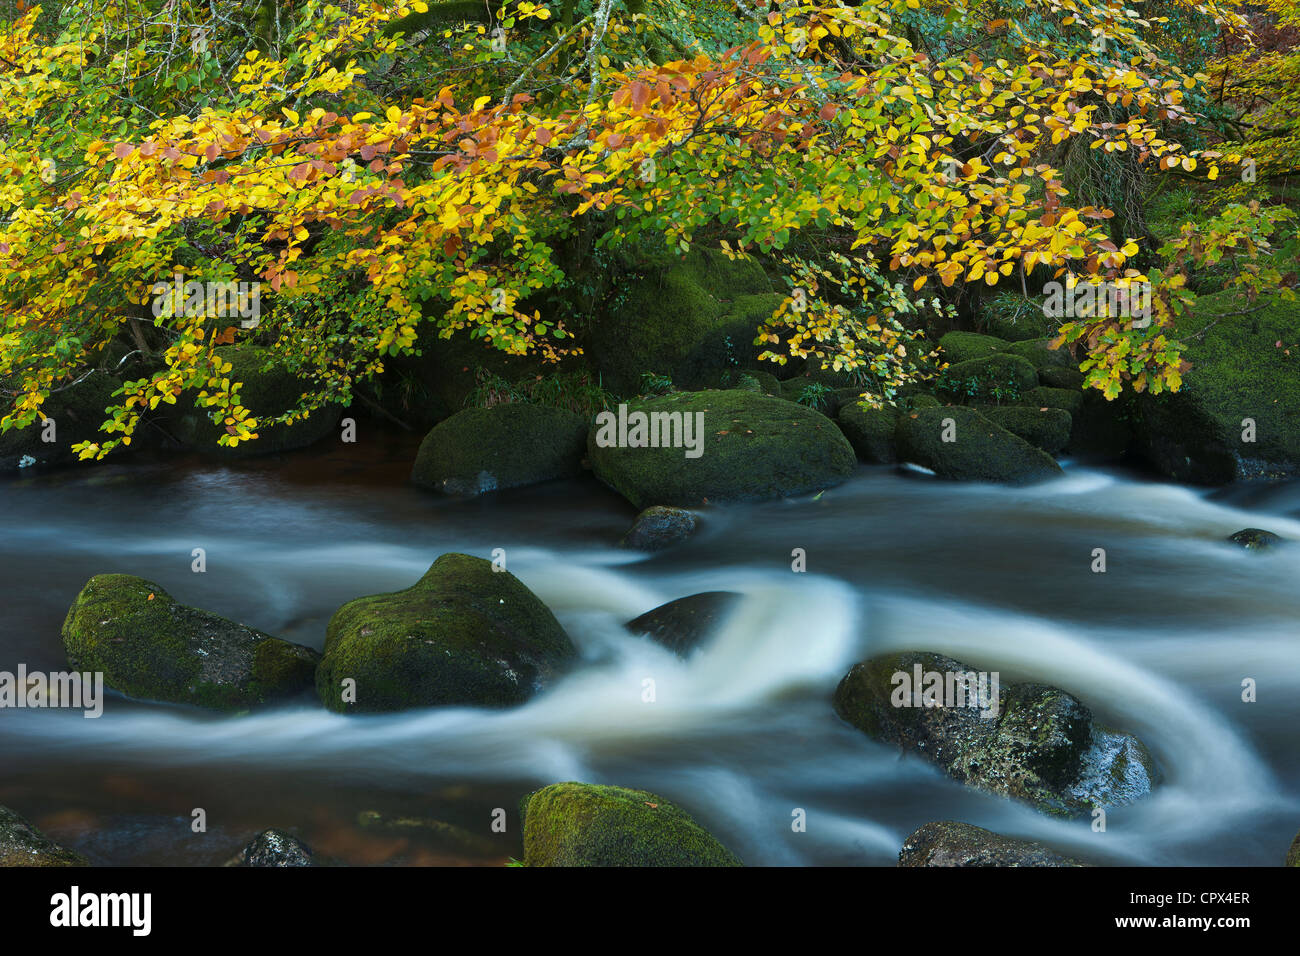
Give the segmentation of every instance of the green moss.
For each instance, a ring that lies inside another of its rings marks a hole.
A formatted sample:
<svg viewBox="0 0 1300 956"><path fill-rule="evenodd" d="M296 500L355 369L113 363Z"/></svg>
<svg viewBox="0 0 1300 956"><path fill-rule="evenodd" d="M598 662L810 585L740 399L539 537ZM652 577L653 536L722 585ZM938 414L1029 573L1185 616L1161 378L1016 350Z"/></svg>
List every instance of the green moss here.
<svg viewBox="0 0 1300 956"><path fill-rule="evenodd" d="M1296 837L1293 841L1288 851L1285 861L1285 866L1290 867L1300 867L1300 833L1297 833Z"/></svg>
<svg viewBox="0 0 1300 956"><path fill-rule="evenodd" d="M1051 338L1040 338L1015 342L1008 345L1005 351L1009 354L1017 355L1031 362L1041 375L1043 369L1072 369L1076 371L1079 367L1069 351L1063 348L1057 349L1050 348Z"/></svg>
<svg viewBox="0 0 1300 956"><path fill-rule="evenodd" d="M972 400L983 401L1010 401L1036 387L1038 382L1037 371L1031 362L1020 356L1004 353L996 353L986 357L952 364L942 372L938 386L940 394L956 401Z"/></svg>
<svg viewBox="0 0 1300 956"><path fill-rule="evenodd" d="M1068 412L1073 416L1078 414L1082 411L1084 403L1084 397L1082 393L1076 390L1038 386L1023 393L1019 401L1021 405L1033 407L1042 407L1062 409Z"/></svg>
<svg viewBox="0 0 1300 956"><path fill-rule="evenodd" d="M1061 366L1048 366L1039 368L1039 382L1045 386L1073 390L1079 390L1083 388L1085 376L1077 367L1071 365L1067 367Z"/></svg>
<svg viewBox="0 0 1300 956"><path fill-rule="evenodd" d="M523 403L509 403L486 408L466 408L435 426L422 442L413 467L412 479L417 485L459 495L471 495L580 474L588 426L582 417L566 410Z"/></svg>
<svg viewBox="0 0 1300 956"><path fill-rule="evenodd" d="M531 795L528 801L524 827L524 863L529 866L741 866L740 861L680 808L651 792L571 782L548 786Z"/></svg>
<svg viewBox="0 0 1300 956"><path fill-rule="evenodd" d="M852 447L832 422L816 412L776 398L735 390L673 394L628 402L628 413L680 413L695 426L697 412L704 415L702 455L688 459L683 447L600 447L603 430L598 422L589 435L588 452L595 475L640 509L656 504L690 507L706 502L750 500L805 494L841 483L853 473L857 464Z"/></svg>
<svg viewBox="0 0 1300 956"><path fill-rule="evenodd" d="M129 696L142 699L191 704L221 711L239 711L292 696L311 686L318 655L310 650L199 609L179 604L157 584L131 575L105 574L92 577L72 604L62 628L63 641L70 665L77 669L103 672L106 685Z"/></svg>
<svg viewBox="0 0 1300 956"><path fill-rule="evenodd" d="M891 463L897 460L895 445L895 436L900 410L892 405L874 409L860 402L849 402L840 408L837 419L840 427L860 460L869 463Z"/></svg>
<svg viewBox="0 0 1300 956"><path fill-rule="evenodd" d="M927 408L900 416L896 433L899 460L912 462L930 469L941 477L957 480L995 481L1020 484L1060 475L1061 469L1050 455L1002 427L991 422L973 409L959 405L937 408ZM956 440L944 441L945 435L951 435ZM945 424L950 419L952 430Z"/></svg>
<svg viewBox="0 0 1300 956"><path fill-rule="evenodd" d="M943 359L951 364L955 364L988 357L1006 350L1011 343L1003 339L988 335L964 331L951 331L941 337L939 344L943 354Z"/></svg>
<svg viewBox="0 0 1300 956"><path fill-rule="evenodd" d="M1072 418L1069 412L1058 408L1041 408L1026 406L982 406L977 409L985 418L1015 434L1051 455L1056 455L1068 446L1072 428Z"/></svg>
<svg viewBox="0 0 1300 956"><path fill-rule="evenodd" d="M48 838L13 810L0 806L0 867L41 867L88 866L88 861L78 854L64 848Z"/></svg>
<svg viewBox="0 0 1300 956"><path fill-rule="evenodd" d="M347 603L336 612L328 625L324 656L316 674L317 692L326 706L335 711L379 712L438 705L507 706L524 702L577 653L570 640L549 609L511 573L493 571L491 561L452 552L441 556L414 586L398 592L362 597ZM356 680L357 702L343 700L343 680Z"/></svg>
<svg viewBox="0 0 1300 956"><path fill-rule="evenodd" d="M302 448L320 440L335 430L341 414L340 407L331 406L314 411L304 419L292 423L257 427L258 439L229 448L217 444L226 429L209 418L212 410L183 399L166 411L166 421L174 436L186 447L214 455L239 458ZM248 346L225 346L217 350L219 356L233 365L227 377L233 382L243 382L238 391L239 401L259 420L275 417L296 406L309 386L281 365L272 350Z"/></svg>
<svg viewBox="0 0 1300 956"><path fill-rule="evenodd" d="M1044 313L1042 303L1026 298L1018 293L998 295L984 307L985 326L990 334L1012 342L1044 337L1052 331L1052 323Z"/></svg>

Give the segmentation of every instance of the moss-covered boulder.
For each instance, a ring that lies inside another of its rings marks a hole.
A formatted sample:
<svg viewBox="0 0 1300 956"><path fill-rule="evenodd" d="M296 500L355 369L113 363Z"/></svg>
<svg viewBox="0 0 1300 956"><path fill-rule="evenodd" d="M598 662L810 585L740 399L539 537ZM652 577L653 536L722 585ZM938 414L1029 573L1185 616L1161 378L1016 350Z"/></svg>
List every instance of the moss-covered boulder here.
<svg viewBox="0 0 1300 956"><path fill-rule="evenodd" d="M1040 378L1045 369L1069 369L1078 370L1078 363L1067 348L1054 349L1049 346L1053 340L1049 338L1038 338L1011 343L1005 348L1006 353L1021 357L1034 364Z"/></svg>
<svg viewBox="0 0 1300 956"><path fill-rule="evenodd" d="M884 406L880 408L872 408L861 402L851 402L840 408L837 418L837 422L860 460L867 463L891 463L897 460L895 437L900 411L896 406Z"/></svg>
<svg viewBox="0 0 1300 956"><path fill-rule="evenodd" d="M525 803L524 862L528 866L550 867L569 866L608 867L652 866L657 867L733 867L742 865L740 860L690 817L687 813L654 793L618 787L570 782L551 785L532 794Z"/></svg>
<svg viewBox="0 0 1300 956"><path fill-rule="evenodd" d="M951 365L986 358L1006 350L1011 343L1006 340L998 337L973 332L956 330L947 333L940 338L939 343L943 359Z"/></svg>
<svg viewBox="0 0 1300 956"><path fill-rule="evenodd" d="M108 418L105 409L115 402L111 395L121 384L119 380L102 372L94 371L76 384L51 394L42 405L43 412L52 425L40 419L23 429L13 429L0 435L0 474L22 474L32 467L69 464L79 459L71 447L83 441L97 441L105 437L99 431L100 425Z"/></svg>
<svg viewBox="0 0 1300 956"><path fill-rule="evenodd" d="M1261 551L1272 549L1283 543L1285 539L1272 532L1261 529L1248 528L1235 532L1226 539L1246 550Z"/></svg>
<svg viewBox="0 0 1300 956"><path fill-rule="evenodd" d="M1022 393L1016 404L1039 408L1057 408L1068 412L1072 417L1082 413L1084 406L1084 395L1076 390L1038 386Z"/></svg>
<svg viewBox="0 0 1300 956"><path fill-rule="evenodd" d="M1040 383L1045 386L1070 390L1081 390L1084 385L1085 375L1075 365L1067 366L1039 366L1038 373Z"/></svg>
<svg viewBox="0 0 1300 956"><path fill-rule="evenodd" d="M1026 406L981 406L977 409L981 415L991 422L1022 438L1051 455L1059 454L1069 444L1072 428L1072 418L1068 411L1057 408L1041 408Z"/></svg>
<svg viewBox="0 0 1300 956"><path fill-rule="evenodd" d="M284 700L311 688L319 654L310 648L294 644L203 610L180 604L155 583L129 574L101 574L90 579L72 604L63 625L62 636L69 663L77 670L103 672L106 685L131 697L156 701L190 704L221 711L236 711Z"/></svg>
<svg viewBox="0 0 1300 956"><path fill-rule="evenodd" d="M906 838L900 851L898 865L904 867L1075 867L1091 865L1062 854L1038 842L1009 837L969 824L950 821L941 821L924 824Z"/></svg>
<svg viewBox="0 0 1300 956"><path fill-rule="evenodd" d="M1285 866L1290 867L1300 867L1300 832L1298 832L1289 849L1285 859Z"/></svg>
<svg viewBox="0 0 1300 956"><path fill-rule="evenodd" d="M310 867L316 865L310 848L289 834L277 829L268 829L258 834L224 865L230 867Z"/></svg>
<svg viewBox="0 0 1300 956"><path fill-rule="evenodd" d="M999 307L985 309L984 324L989 334L1011 342L1041 338L1052 332L1052 322L1044 313L1042 304L1018 295L1004 300L993 300Z"/></svg>
<svg viewBox="0 0 1300 956"><path fill-rule="evenodd" d="M583 342L586 353L606 387L622 395L637 392L643 372L668 375L677 384L691 384L714 370L731 364L752 365L755 357L752 346L756 326L779 304L769 280L756 259L731 260L717 250L697 247L684 257L665 254L624 256L625 273L606 313L594 321Z"/></svg>
<svg viewBox="0 0 1300 956"><path fill-rule="evenodd" d="M662 506L652 506L639 513L632 526L621 540L621 547L645 551L657 551L670 547L687 539L695 532L698 520L695 514L685 509Z"/></svg>
<svg viewBox="0 0 1300 956"><path fill-rule="evenodd" d="M843 720L877 740L925 757L960 782L1025 802L1049 814L1067 816L1086 816L1094 806L1113 807L1128 804L1150 793L1155 779L1154 762L1139 739L1096 725L1089 708L1062 690L1041 684L1002 684L995 694L991 675L979 676L972 666L929 652L904 652L881 656L855 665L840 683L834 695L834 710Z"/></svg>
<svg viewBox="0 0 1300 956"><path fill-rule="evenodd" d="M999 352L984 358L974 359L949 365L941 374L937 387L940 395L954 402L986 402L1010 400L1039 386L1037 371L1031 362L1021 356Z"/></svg>
<svg viewBox="0 0 1300 956"><path fill-rule="evenodd" d="M523 403L508 403L485 408L466 408L434 426L422 441L412 471L412 481L419 486L452 495L469 496L580 474L589 425L582 417L568 410Z"/></svg>
<svg viewBox="0 0 1300 956"><path fill-rule="evenodd" d="M715 591L699 593L675 600L646 612L626 624L627 631L647 636L683 657L700 647L716 630L719 625L735 607L742 596L734 592Z"/></svg>
<svg viewBox="0 0 1300 956"><path fill-rule="evenodd" d="M1300 372L1296 350L1283 348L1300 340L1300 300L1286 301L1277 296L1262 297L1255 305L1245 303L1235 291L1227 291L1199 298L1194 309L1177 319L1174 331L1186 347L1183 357L1192 364L1178 393L1138 396L1135 450L1161 473L1176 480L1205 484L1221 484L1237 479L1282 477L1300 472ZM1233 314L1249 309L1248 315Z"/></svg>
<svg viewBox="0 0 1300 956"><path fill-rule="evenodd" d="M88 866L87 860L78 854L64 848L48 838L19 814L0 805L0 867L35 867Z"/></svg>
<svg viewBox="0 0 1300 956"><path fill-rule="evenodd" d="M444 705L508 707L526 701L577 654L571 641L548 607L509 571L494 571L491 561L463 554L451 553L440 556L417 583L402 591L359 598L344 605L333 615L327 629L324 655L315 675L320 700L333 711L380 712Z"/></svg>
<svg viewBox="0 0 1300 956"><path fill-rule="evenodd" d="M1002 482L1014 484L1024 484L1060 475L1060 467L1051 456L1019 436L990 421L971 407L948 406L922 409L900 415L895 435L899 460L920 465L947 479Z"/></svg>
<svg viewBox="0 0 1300 956"><path fill-rule="evenodd" d="M816 412L776 398L735 390L710 390L631 401L617 411L599 416L588 437L588 453L595 475L640 509L654 504L691 507L708 502L743 501L804 494L842 483L854 472L857 462L852 448L834 423ZM646 426L638 432L635 423L643 421ZM649 444L662 437L658 447Z"/></svg>
<svg viewBox="0 0 1300 956"><path fill-rule="evenodd" d="M198 406L190 396L185 396L173 406L160 406L165 427L184 447L216 456L238 458L274 453L306 447L336 432L341 412L337 405L321 408L292 423L257 427L257 440L239 442L233 449L216 444L226 431L225 425L214 423L210 417L211 409ZM310 385L285 366L270 349L252 346L224 346L216 350L218 355L233 366L227 376L233 383L243 383L237 391L238 399L254 418L267 419L283 414L296 405Z"/></svg>

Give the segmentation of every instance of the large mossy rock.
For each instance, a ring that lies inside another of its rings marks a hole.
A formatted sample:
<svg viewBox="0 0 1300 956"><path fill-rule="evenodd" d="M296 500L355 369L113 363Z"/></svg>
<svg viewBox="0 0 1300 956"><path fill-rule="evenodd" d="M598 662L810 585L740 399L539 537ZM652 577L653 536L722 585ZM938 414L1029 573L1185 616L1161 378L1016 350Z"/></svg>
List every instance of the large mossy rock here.
<svg viewBox="0 0 1300 956"><path fill-rule="evenodd" d="M468 496L580 474L589 424L579 415L567 410L522 403L509 403L486 408L467 408L434 426L421 443L411 475L416 485L453 495Z"/></svg>
<svg viewBox="0 0 1300 956"><path fill-rule="evenodd" d="M1078 363L1068 349L1064 348L1051 349L1052 338L1039 338L1010 343L1004 351L1008 354L1015 355L1026 359L1037 369L1040 379L1046 370L1062 370L1078 372Z"/></svg>
<svg viewBox="0 0 1300 956"><path fill-rule="evenodd" d="M1069 445L1072 429L1072 417L1069 412L1058 408L1040 408L1025 406L981 406L977 409L981 415L991 422L1022 438L1051 455L1058 454Z"/></svg>
<svg viewBox="0 0 1300 956"><path fill-rule="evenodd" d="M99 432L100 425L109 417L104 409L115 403L112 394L121 384L119 380L102 372L94 371L77 384L51 394L41 406L47 419L53 419L52 431L41 418L23 429L13 429L0 435L0 474L22 474L28 467L66 464L78 461L78 455L71 450L73 446L84 441L96 441L106 437ZM47 434L55 440L48 442L42 439Z"/></svg>
<svg viewBox="0 0 1300 956"><path fill-rule="evenodd" d="M1285 859L1285 866L1290 867L1300 867L1300 832L1298 832L1289 849Z"/></svg>
<svg viewBox="0 0 1300 956"><path fill-rule="evenodd" d="M617 787L570 782L551 785L531 794L524 806L524 863L528 866L550 867L565 866L608 867L733 867L743 865L737 858L685 812L654 793Z"/></svg>
<svg viewBox="0 0 1300 956"><path fill-rule="evenodd" d="M884 464L896 462L897 458L895 443L900 410L894 406L872 408L858 400L844 404L838 411L837 422L860 460L872 464Z"/></svg>
<svg viewBox="0 0 1300 956"><path fill-rule="evenodd" d="M1160 473L1175 480L1210 485L1226 483L1239 478L1278 477L1300 473L1300 362L1293 344L1300 340L1300 301L1287 301L1275 296L1259 299L1263 308L1248 315L1226 314L1252 308L1231 291L1199 298L1195 310L1179 318L1174 329L1185 346L1184 358L1192 364L1178 393L1139 396L1135 404L1136 451ZM1244 440L1246 418L1254 421L1255 442ZM1292 347L1290 356L1277 343Z"/></svg>
<svg viewBox="0 0 1300 956"><path fill-rule="evenodd" d="M666 375L679 385L691 385L715 370L733 364L752 366L756 357L752 344L758 325L772 313L780 301L758 261L751 259L730 260L719 251L697 247L684 257L663 253L648 255L627 254L623 257L626 270L607 311L588 330L583 345L604 386L619 394L631 395L640 390L641 374L648 372Z"/></svg>
<svg viewBox="0 0 1300 956"><path fill-rule="evenodd" d="M61 632L69 663L78 670L103 672L106 685L134 698L195 705L221 711L237 711L290 698L310 688L320 655L310 648L294 644L203 610L180 604L157 584L129 574L101 574L90 579L71 606Z"/></svg>
<svg viewBox="0 0 1300 956"><path fill-rule="evenodd" d="M452 705L503 707L521 703L531 697L577 653L571 641L548 607L509 571L495 571L489 560L450 552L439 557L416 584L402 591L359 598L342 606L329 621L323 658L316 674L317 692L328 709L343 712L385 712L421 707ZM356 702L349 701L344 681L355 681Z"/></svg>
<svg viewBox="0 0 1300 956"><path fill-rule="evenodd" d="M852 475L857 464L853 449L833 422L810 409L776 398L738 390L677 393L626 403L628 423L636 413L645 413L652 424L680 414L682 421L690 424L692 438L701 441L699 457L688 457L684 447L619 447L616 423L603 425L600 416L589 434L588 453L595 475L639 508L657 505L692 507L707 502L747 501L804 494L837 485ZM697 415L702 415L703 429L699 431ZM628 430L628 441L636 437ZM615 445L601 445L610 439Z"/></svg>
<svg viewBox="0 0 1300 956"><path fill-rule="evenodd" d="M1130 735L1117 733L1096 725L1088 707L1060 689L1040 684L1002 684L996 704L969 694L963 707L959 699L940 697L941 706L927 706L928 700L910 695L922 693L933 675L970 675L974 668L941 655L924 652L905 652L880 656L853 666L833 695L835 711L843 720L880 742L894 745L930 760L955 779L979 789L1020 800L1053 815L1084 816L1095 806L1109 808L1130 803L1150 793L1155 775L1153 762L1142 742ZM914 677L920 667L920 687Z"/></svg>
<svg viewBox="0 0 1300 956"><path fill-rule="evenodd" d="M900 851L898 865L904 867L1071 867L1089 866L1085 862L1063 855L1038 842L1009 837L969 824L950 821L940 821L923 825L907 837Z"/></svg>
<svg viewBox="0 0 1300 956"><path fill-rule="evenodd" d="M1023 484L1061 475L1060 467L1049 454L1017 435L990 421L974 409L958 406L924 408L899 416L896 437L899 460L920 465L947 479L1003 482L1014 484Z"/></svg>
<svg viewBox="0 0 1300 956"><path fill-rule="evenodd" d="M257 427L258 439L241 442L233 448L217 445L226 427L210 420L211 409L198 406L190 396L184 396L173 406L160 406L167 429L185 447L215 456L240 458L304 448L335 432L341 415L340 407L330 406L313 411L304 419L291 423ZM270 349L252 346L222 346L216 353L233 367L227 376L232 383L244 383L237 391L238 399L254 418L265 419L277 416L296 406L310 386L283 365Z"/></svg>
<svg viewBox="0 0 1300 956"><path fill-rule="evenodd" d="M939 345L943 354L943 359L951 365L986 358L1006 350L1011 343L999 337L972 332L956 330L947 333L940 338Z"/></svg>
<svg viewBox="0 0 1300 956"><path fill-rule="evenodd" d="M0 806L0 867L41 867L88 866L87 860L78 854L64 848L48 838L20 815L6 807Z"/></svg>
<svg viewBox="0 0 1300 956"><path fill-rule="evenodd" d="M685 657L702 645L734 608L742 596L734 592L714 591L700 593L675 600L646 612L624 625L630 632L647 636L681 656Z"/></svg>
<svg viewBox="0 0 1300 956"><path fill-rule="evenodd" d="M949 365L942 373L940 391L954 401L964 401L972 398L990 400L1000 392L1010 396L1023 394L1038 386L1038 373L1032 362L1020 356L1004 352L998 352L983 358L973 359Z"/></svg>

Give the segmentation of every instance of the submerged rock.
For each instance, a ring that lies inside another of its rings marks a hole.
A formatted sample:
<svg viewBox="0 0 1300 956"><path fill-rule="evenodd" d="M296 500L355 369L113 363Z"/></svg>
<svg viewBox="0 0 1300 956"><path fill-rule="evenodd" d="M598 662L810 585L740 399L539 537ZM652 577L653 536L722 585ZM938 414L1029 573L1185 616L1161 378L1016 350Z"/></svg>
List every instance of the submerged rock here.
<svg viewBox="0 0 1300 956"><path fill-rule="evenodd" d="M685 812L654 793L617 787L570 782L551 785L531 794L524 803L524 863L529 866L578 866L731 867L743 865L737 858Z"/></svg>
<svg viewBox="0 0 1300 956"><path fill-rule="evenodd" d="M289 698L310 688L319 655L314 649L291 643L201 609L179 604L157 584L132 575L103 573L90 579L71 606L61 632L69 663L78 670L103 672L106 685L134 698L188 704L224 711L236 711Z"/></svg>
<svg viewBox="0 0 1300 956"><path fill-rule="evenodd" d="M363 811L358 817L358 824L365 830L404 837L457 853L467 853L473 856L488 856L501 855L501 847L487 837L472 832L462 827L436 819L385 814L379 811Z"/></svg>
<svg viewBox="0 0 1300 956"><path fill-rule="evenodd" d="M714 632L721 621L730 613L741 596L733 592L716 591L701 593L678 599L653 609L624 625L631 632L647 636L681 656L685 656L696 649Z"/></svg>
<svg viewBox="0 0 1300 956"><path fill-rule="evenodd" d="M975 669L952 659L923 651L884 655L855 665L840 683L834 695L834 709L843 720L877 740L922 755L957 780L986 791L1015 798L1053 815L1083 816L1096 806L1108 808L1131 803L1150 792L1155 776L1153 761L1141 741L1130 735L1114 732L1095 724L1089 708L1059 688L1032 683L1003 684L995 700L990 681L983 686L984 696L944 697L951 674L954 692L959 689L961 675L973 674ZM938 674L944 683L936 707L910 696L909 688L920 694L926 683L914 688L917 674Z"/></svg>
<svg viewBox="0 0 1300 956"><path fill-rule="evenodd" d="M959 406L927 408L900 416L896 433L899 460L925 466L941 477L956 480L991 481L1022 484L1061 475L1061 468L1049 454L999 425L995 424L973 409Z"/></svg>
<svg viewBox="0 0 1300 956"><path fill-rule="evenodd" d="M587 423L581 416L567 410L524 403L505 403L487 408L467 408L434 426L421 443L412 472L412 481L417 485L457 496L469 496L580 474L587 433Z"/></svg>
<svg viewBox="0 0 1300 956"><path fill-rule="evenodd" d="M695 532L697 525L697 516L686 509L662 506L653 506L640 511L632 526L621 540L622 547L645 551L657 551L670 547L687 539Z"/></svg>
<svg viewBox="0 0 1300 956"><path fill-rule="evenodd" d="M49 839L19 814L0 805L0 867L31 867L88 866L87 860L75 852L68 850Z"/></svg>
<svg viewBox="0 0 1300 956"><path fill-rule="evenodd" d="M1262 529L1248 528L1234 533L1227 538L1227 540L1247 550L1267 550L1277 546L1286 540L1271 532Z"/></svg>
<svg viewBox="0 0 1300 956"><path fill-rule="evenodd" d="M902 867L1079 867L1091 864L1060 854L1039 842L1009 837L969 824L950 821L923 824L907 838L900 851L898 865Z"/></svg>
<svg viewBox="0 0 1300 956"><path fill-rule="evenodd" d="M625 415L599 418L589 437L588 452L596 476L640 509L654 504L691 507L707 502L745 501L806 494L842 483L858 466L852 448L833 422L815 411L774 397L737 390L675 393L627 403ZM650 447L651 437L664 438L659 447ZM633 430L640 421L646 422L643 431Z"/></svg>
<svg viewBox="0 0 1300 956"><path fill-rule="evenodd" d="M440 556L416 584L402 591L359 598L340 607L328 625L324 655L316 674L316 688L323 703L333 711L380 712L441 705L508 706L528 700L577 653L571 641L548 607L509 571L494 571L491 561L451 552ZM349 701L345 680L355 681L355 702Z"/></svg>
<svg viewBox="0 0 1300 956"><path fill-rule="evenodd" d="M315 865L312 851L302 842L282 831L275 829L268 829L258 834L237 854L224 865L231 867L309 867Z"/></svg>

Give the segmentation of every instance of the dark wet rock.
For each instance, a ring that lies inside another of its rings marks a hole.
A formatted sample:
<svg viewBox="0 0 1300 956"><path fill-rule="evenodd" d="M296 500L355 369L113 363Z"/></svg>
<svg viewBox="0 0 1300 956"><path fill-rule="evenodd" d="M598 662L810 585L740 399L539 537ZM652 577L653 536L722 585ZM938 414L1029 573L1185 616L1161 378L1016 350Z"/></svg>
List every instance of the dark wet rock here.
<svg viewBox="0 0 1300 956"><path fill-rule="evenodd" d="M897 460L895 437L900 411L895 405L872 408L860 402L850 402L841 407L836 420L860 460L867 463L891 463Z"/></svg>
<svg viewBox="0 0 1300 956"><path fill-rule="evenodd" d="M1084 387L1085 375L1075 366L1052 366L1040 367L1038 371L1039 381L1043 386L1073 390L1080 390Z"/></svg>
<svg viewBox="0 0 1300 956"><path fill-rule="evenodd" d="M105 574L92 577L74 601L64 621L62 636L69 663L78 670L103 672L106 685L133 698L190 704L222 711L237 711L290 698L310 688L320 655L313 649L294 644L204 610L180 604L155 583L131 575Z"/></svg>
<svg viewBox="0 0 1300 956"><path fill-rule="evenodd" d="M652 506L639 513L630 528L621 541L622 547L645 551L657 551L670 547L687 539L695 532L698 520L694 513L685 509L662 506Z"/></svg>
<svg viewBox="0 0 1300 956"><path fill-rule="evenodd" d="M531 794L525 802L524 862L528 866L572 866L731 867L743 865L737 858L685 812L653 792L570 782L551 785Z"/></svg>
<svg viewBox="0 0 1300 956"><path fill-rule="evenodd" d="M422 441L412 472L412 481L419 486L458 496L470 496L579 474L585 449L588 423L580 416L567 410L524 403L507 403L485 408L467 408L434 426Z"/></svg>
<svg viewBox="0 0 1300 956"><path fill-rule="evenodd" d="M1154 762L1139 739L1098 726L1087 706L1058 688L1030 683L1001 685L997 707L991 704L992 685L985 684L983 700L969 695L966 706L903 706L913 700L907 692L910 686L894 676L901 674L914 681L917 666L925 673L964 675L975 669L949 658L923 651L885 655L855 665L841 682L833 696L837 715L874 739L926 757L959 782L1020 800L1053 815L1084 816L1095 807L1109 808L1128 804L1150 793L1155 777Z"/></svg>
<svg viewBox="0 0 1300 956"><path fill-rule="evenodd" d="M312 851L303 843L285 832L275 829L268 829L258 834L237 854L225 865L233 867L309 867L315 865Z"/></svg>
<svg viewBox="0 0 1300 956"><path fill-rule="evenodd" d="M438 819L421 817L387 814L377 811L364 811L358 815L358 823L364 830L396 836L400 836L450 852L482 857L502 855L502 847L487 836L474 833L467 829Z"/></svg>
<svg viewBox="0 0 1300 956"><path fill-rule="evenodd" d="M304 448L336 432L342 409L336 405L323 407L292 423L260 426L256 429L259 438L230 447L218 445L218 441L226 432L226 425L211 421L211 409L197 405L192 398L183 398L173 406L159 406L164 426L184 447L219 457L240 458ZM233 366L227 376L231 381L244 383L238 390L241 404L250 411L252 419L264 420L281 415L297 405L302 394L313 386L284 366L272 350L253 346L224 346L216 350L218 355Z"/></svg>
<svg viewBox="0 0 1300 956"><path fill-rule="evenodd" d="M1286 540L1273 533L1265 530L1253 528L1248 528L1236 532L1229 536L1227 540L1245 549L1255 551L1268 550L1281 544Z"/></svg>
<svg viewBox="0 0 1300 956"><path fill-rule="evenodd" d="M1072 417L1067 411L1057 408L1038 408L1027 406L979 406L978 412L991 422L1002 427L1051 455L1057 455L1069 444L1072 428Z"/></svg>
<svg viewBox="0 0 1300 956"><path fill-rule="evenodd" d="M673 394L628 402L625 411L629 425L625 438L620 438L615 412L608 420L598 417L588 439L588 453L595 475L640 509L657 504L690 508L703 503L754 500L805 494L843 483L858 467L853 449L833 422L817 412L777 398L736 390L710 390ZM639 412L647 415L646 446L630 446L639 437L631 430ZM694 448L684 441L686 430L670 431L672 421L688 425ZM651 428L656 436L669 433L659 447L649 447Z"/></svg>
<svg viewBox="0 0 1300 956"><path fill-rule="evenodd" d="M416 584L402 591L359 598L340 607L328 625L324 655L315 676L320 699L333 711L382 712L442 705L510 706L527 700L577 654L571 641L548 607L509 571L494 571L491 561L451 552L440 556ZM356 684L356 703L347 702L344 681L351 679Z"/></svg>
<svg viewBox="0 0 1300 956"><path fill-rule="evenodd" d="M1016 484L1024 484L1060 475L1060 467L1049 454L968 407L947 406L935 408L926 408L899 416L896 432L898 459L928 468L941 477L956 480L992 481ZM955 437L953 441L943 440L948 435Z"/></svg>
<svg viewBox="0 0 1300 956"><path fill-rule="evenodd" d="M647 636L681 656L685 656L696 649L715 632L718 626L734 608L742 596L734 592L715 591L701 593L678 599L651 610L624 625L631 632Z"/></svg>
<svg viewBox="0 0 1300 956"><path fill-rule="evenodd" d="M20 475L30 473L30 469L76 462L79 456L71 448L84 441L98 441L110 437L99 432L100 425L109 417L104 409L116 402L111 395L121 384L120 380L97 370L78 383L50 395L42 405L42 412L54 422L52 433L40 417L25 428L0 433L0 475ZM55 439L51 443L42 439L48 435Z"/></svg>
<svg viewBox="0 0 1300 956"><path fill-rule="evenodd" d="M950 821L941 821L924 824L907 837L900 851L898 865L904 867L1076 867L1091 865L1061 854L1038 842L1009 837L969 824Z"/></svg>
<svg viewBox="0 0 1300 956"><path fill-rule="evenodd" d="M0 805L0 867L31 867L88 866L86 859L49 839L19 814Z"/></svg>

